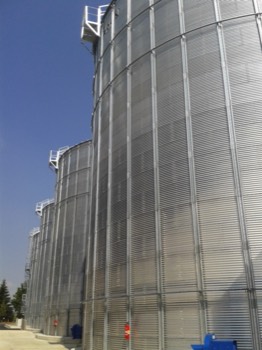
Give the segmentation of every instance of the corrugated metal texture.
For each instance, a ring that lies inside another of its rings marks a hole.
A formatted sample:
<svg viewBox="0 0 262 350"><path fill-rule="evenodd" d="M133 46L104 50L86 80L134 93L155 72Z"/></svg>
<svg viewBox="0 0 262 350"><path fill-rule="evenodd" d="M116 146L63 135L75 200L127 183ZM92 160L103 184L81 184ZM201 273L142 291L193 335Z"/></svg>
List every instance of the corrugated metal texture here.
<svg viewBox="0 0 262 350"><path fill-rule="evenodd" d="M104 90L107 86L110 80L110 68L111 70L110 63L110 58L111 46L108 46L103 55L102 60L102 68L103 66L102 73L102 82L103 80L102 90ZM108 101L105 99L103 99L103 101Z"/></svg>
<svg viewBox="0 0 262 350"><path fill-rule="evenodd" d="M199 304L199 300L197 292L184 292L182 293L169 293L165 295L164 311L165 319L165 346L167 350L175 349L188 348L188 344L193 344L200 343L202 340L200 334Z"/></svg>
<svg viewBox="0 0 262 350"><path fill-rule="evenodd" d="M185 30L188 31L199 28L200 27L214 22L215 20L214 6L212 1L200 0L196 1L192 0L183 0L182 3L183 3L183 7L185 19Z"/></svg>
<svg viewBox="0 0 262 350"><path fill-rule="evenodd" d="M231 88L233 110L236 128L243 126L246 115L240 113L236 114L233 108L237 105L242 104L243 108L247 104L261 101L261 96L258 83L261 78L261 69L260 65L261 61L261 44L257 32L257 26L253 17L249 17L232 21L224 25L225 41L228 66L230 82L232 83ZM250 123L247 119L246 124L253 124L255 120L251 119ZM245 93L248 88L249 94ZM243 146L248 146L246 142ZM240 137L238 142L242 141ZM247 131L250 129L246 126ZM243 145L239 144L239 148Z"/></svg>
<svg viewBox="0 0 262 350"><path fill-rule="evenodd" d="M136 297L132 298L132 317L131 330L132 348L141 350L146 349L155 349L155 350L159 349L159 343L158 316L159 302L157 296L146 296Z"/></svg>
<svg viewBox="0 0 262 350"><path fill-rule="evenodd" d="M39 310L40 305L38 299L39 290L38 287L39 281L38 276L41 262L40 261L40 230L39 233L33 236L32 239L32 250L31 269L30 267L31 275L31 280L29 286L31 290L30 303L30 314L31 326L36 329L38 328L40 315Z"/></svg>
<svg viewBox="0 0 262 350"><path fill-rule="evenodd" d="M92 143L88 141L72 147L60 157L56 188L58 200L55 207L55 218L53 240L53 250L51 262L51 282L49 302L49 318L48 322L49 326L48 333L53 335L54 329L52 325L54 318L58 320L57 334L65 336L70 335L70 329L74 324L82 322L82 302L84 298L84 284L87 244L87 239L90 210L90 197L92 150Z"/></svg>
<svg viewBox="0 0 262 350"><path fill-rule="evenodd" d="M90 230L88 246L88 252L86 268L87 268L87 288L85 292L86 298L89 300L93 297L93 279L96 277L93 275L95 247L95 234L96 216L91 214L90 221ZM92 196L90 206L92 214L96 212L96 207L97 185L97 180L96 182L97 174L97 167L95 162L99 161L98 160L98 142L97 138L98 130L98 125L97 127L98 122L97 109L94 114L94 131L93 152L93 165L91 170L92 172L92 190L91 188Z"/></svg>
<svg viewBox="0 0 262 350"><path fill-rule="evenodd" d="M132 157L142 153L143 151L148 150L153 148L152 144L152 140L150 138L152 127L152 121L151 116L152 112L151 89L151 78L150 55L146 55L132 65L131 69L132 73L131 99L132 121L132 139L134 140L132 143Z"/></svg>
<svg viewBox="0 0 262 350"><path fill-rule="evenodd" d="M103 19L103 24L102 28L103 32L103 48L106 49L108 48L108 45L110 45L111 37L112 18L112 17L112 11L106 15Z"/></svg>
<svg viewBox="0 0 262 350"><path fill-rule="evenodd" d="M145 293L156 292L156 252L154 232L146 234L143 226L141 230L141 235L132 235L131 258L131 271L132 269L131 286L133 294L140 293ZM145 216L149 217L150 213Z"/></svg>
<svg viewBox="0 0 262 350"><path fill-rule="evenodd" d="M108 327L108 345L109 349L124 349L127 343L124 337L124 327L126 320L126 296L121 298L114 298L110 299L109 304Z"/></svg>
<svg viewBox="0 0 262 350"><path fill-rule="evenodd" d="M86 302L84 306L84 317L83 336L83 344L85 347L85 349L89 348L90 346L91 348L90 343L92 339L92 327L93 323L92 306L92 302Z"/></svg>
<svg viewBox="0 0 262 350"><path fill-rule="evenodd" d="M105 315L104 308L104 301L102 300L98 300L94 302L93 321L93 343L94 349L101 350L103 349L104 333L104 313Z"/></svg>
<svg viewBox="0 0 262 350"><path fill-rule="evenodd" d="M149 11L146 11L139 16L132 22L132 61L133 61L142 55L140 54L146 52L150 49L150 42L149 21Z"/></svg>
<svg viewBox="0 0 262 350"><path fill-rule="evenodd" d="M126 237L126 221L122 220L112 225L112 229L113 235L112 235L110 248L111 252L111 257L109 269L109 291L110 295L126 293L126 262L127 264L126 249L127 244Z"/></svg>
<svg viewBox="0 0 262 350"><path fill-rule="evenodd" d="M100 87L99 81L98 78L100 75L101 66L100 55L98 55L99 59L96 65L96 70L95 74L93 78L93 91L94 101L97 101L99 97L100 93L99 89ZM92 120L92 123L94 123L94 117ZM95 131L94 127L93 130Z"/></svg>
<svg viewBox="0 0 262 350"><path fill-rule="evenodd" d="M259 326L261 330L262 328L262 293L260 287L256 292L256 300L255 300L258 310L259 322ZM261 253L259 256L258 255L254 261L257 261L259 264L259 262L261 258ZM260 341L262 344L262 337L260 334Z"/></svg>
<svg viewBox="0 0 262 350"><path fill-rule="evenodd" d="M161 216L161 230L163 254L162 253L163 273L163 287L165 292L172 291L182 291L191 290L196 288L196 279L192 217L190 206L189 167L188 162L186 130L186 124L184 115L185 111L183 92L183 83L182 60L180 44L180 40L174 40L156 50L157 85L158 127L159 165L160 204Z"/></svg>
<svg viewBox="0 0 262 350"><path fill-rule="evenodd" d="M109 121L108 117L109 107L109 88L104 92L104 96L101 102L101 116L100 135L97 137L101 137L105 142L100 144L99 174L98 183L98 198L97 198L99 205L97 215L97 227L96 250L96 260L95 264L96 268L95 283L95 294L98 296L105 296L105 280L106 258L106 246L107 240L106 236L107 220L107 200L108 196L107 192L108 186L108 157L109 135Z"/></svg>
<svg viewBox="0 0 262 350"><path fill-rule="evenodd" d="M113 86L113 96L118 96L120 102L114 104L113 109L112 138L112 183L111 206L111 238L110 245L111 257L109 269L109 294L120 294L126 292L126 255L127 249L126 232L127 188L126 175L127 167L126 160L127 154L125 145L126 141L126 83L125 78L122 74L115 82Z"/></svg>
<svg viewBox="0 0 262 350"><path fill-rule="evenodd" d="M185 113L183 85L182 59L181 54L180 39L176 39L165 44L156 50L156 54L157 94L158 116L158 126L167 125L185 118L184 113ZM160 138L159 142L164 141L164 138L159 135ZM184 157L187 154L185 149ZM161 162L162 157L161 155L160 160ZM181 152L183 149L181 146Z"/></svg>
<svg viewBox="0 0 262 350"><path fill-rule="evenodd" d="M262 5L261 1L178 0L144 1L113 1L105 17L97 52L95 111L93 124L95 157L93 195L87 302L93 314L89 319L91 339L85 349L112 350L116 347L170 349L185 350L193 343L199 343L206 332L215 332L221 338L233 337L238 340L239 350L261 350L261 295L257 288L261 288L261 186L259 181L261 173L260 155L261 151L261 97L260 86L262 66L260 27L259 19L251 14ZM131 342L121 344L121 330L127 320L131 326Z"/></svg>
<svg viewBox="0 0 262 350"><path fill-rule="evenodd" d="M241 241L236 200L234 199L235 189L230 150L230 144L225 105L225 101L219 49L218 38L214 27L210 27L201 31L202 35L196 37L196 33L189 33L187 42L188 62L192 120L195 161L196 180L199 214L203 263L203 274L206 287L211 288L229 288L233 279L237 277L244 272L244 263L241 248ZM243 279L238 281L244 289L246 285L245 278L243 273ZM223 250L223 259L221 259L221 250Z"/></svg>
<svg viewBox="0 0 262 350"><path fill-rule="evenodd" d="M149 7L150 0L142 0L138 2L131 2L131 17L134 18L142 12Z"/></svg>
<svg viewBox="0 0 262 350"><path fill-rule="evenodd" d="M219 2L221 14L222 19L227 19L254 13L254 2L251 0L240 1L238 0L227 1L219 0Z"/></svg>
<svg viewBox="0 0 262 350"><path fill-rule="evenodd" d="M132 161L131 165L132 169L131 178L132 183L131 214L132 229L131 246L131 288L134 293L143 292L156 291L156 245L154 215L154 175L152 121L150 61L148 56L145 56L132 65L132 88L131 92L132 100L131 108L132 114L131 126L132 144ZM140 221L140 225L136 228L136 221ZM140 22L144 24L147 22Z"/></svg>
<svg viewBox="0 0 262 350"><path fill-rule="evenodd" d="M114 63L115 61L114 68L114 74L116 75L126 68L127 62L127 52L125 49L123 52L123 48L127 39L127 31L125 27L115 38L113 42L114 58ZM124 102L125 100L120 100L119 102L121 103L121 101Z"/></svg>
<svg viewBox="0 0 262 350"><path fill-rule="evenodd" d="M246 219L246 223L248 234L248 244L252 261L255 283L256 288L261 289L262 287L262 266L261 261L262 257L261 253L262 249L261 234L260 235L262 224L262 218L261 214L262 210L262 198L261 194L253 194L255 195L250 195L244 198L245 211Z"/></svg>
<svg viewBox="0 0 262 350"><path fill-rule="evenodd" d="M256 286L260 289L262 273L260 253L261 255L262 245L260 237L261 197L261 170L260 157L262 124L261 113L262 100L260 88L261 76L262 72L261 67L261 49L259 39L257 33L256 23L252 19L248 18L228 23L225 27L225 39L227 46L227 55L229 70L229 74L232 84L231 88L235 130L238 149L238 156L241 179L243 199L245 210L247 233L248 231L248 242L253 263L255 282ZM231 40L234 36L235 41Z"/></svg>
<svg viewBox="0 0 262 350"><path fill-rule="evenodd" d="M243 250L247 257L246 262L249 268L247 271L247 278L252 279L252 287L255 291L248 294L253 309L251 314L253 322L257 322L259 330L254 327L251 331L257 339L257 342L261 344L261 319L256 294L256 288L260 288L262 276L261 266L261 252L262 248L259 236L259 221L257 221L257 216L261 215L261 185L260 183L261 171L260 163L256 161L261 142L260 136L262 131L261 117L257 111L262 107L262 97L260 92L261 68L262 61L261 52L261 39L257 34L258 28L253 16L248 18L239 19L226 24L224 30L229 77L231 84L230 89L231 93L232 107L237 157L238 157L238 169L245 228L245 235L243 245ZM240 70L242 79L238 77Z"/></svg>
<svg viewBox="0 0 262 350"><path fill-rule="evenodd" d="M40 230L33 235L30 235L30 241L31 250L30 259L29 263L30 275L27 288L26 311L26 315L25 316L28 326L32 328L36 328L37 324L37 320L36 319L38 316L36 308L37 302L37 297L36 293L37 289L38 274L39 258L39 242Z"/></svg>
<svg viewBox="0 0 262 350"><path fill-rule="evenodd" d="M254 349L252 345L252 335L248 300L246 291L236 290L229 290L223 291L206 292L205 297L208 305L207 312L207 317L208 327L211 332L215 331L218 337L230 339L237 339L240 347L241 348L249 350ZM232 285L232 289L234 289L234 282Z"/></svg>
<svg viewBox="0 0 262 350"><path fill-rule="evenodd" d="M127 22L127 8L126 3L121 0L116 0L115 3L116 14L115 17L115 33L117 33L125 27Z"/></svg>
<svg viewBox="0 0 262 350"><path fill-rule="evenodd" d="M48 205L43 208L40 227L39 246L39 269L37 277L38 279L38 286L37 290L39 307L39 315L40 319L37 328L43 330L45 326L45 317L47 309L47 298L50 269L51 242L51 238L53 226L54 208L54 203Z"/></svg>
<svg viewBox="0 0 262 350"><path fill-rule="evenodd" d="M179 18L178 1L163 0L158 2L157 2L154 8L155 12L155 25L157 29L155 32L156 46L158 46L163 43L164 43L180 34Z"/></svg>
<svg viewBox="0 0 262 350"><path fill-rule="evenodd" d="M116 102L113 106L113 116L114 114L113 123L112 151L115 152L115 156L113 157L112 162L113 169L126 161L126 147L125 149L126 141L126 130L127 126L126 113L127 106L126 105L127 91L126 72L123 72L114 82L112 86L112 90L113 96L118 98L113 100ZM124 181L126 178L126 173L123 169L123 171L119 171L119 175ZM118 182L113 175L113 181Z"/></svg>
<svg viewBox="0 0 262 350"><path fill-rule="evenodd" d="M37 290L38 280L38 273L40 264L39 257L39 249L40 231L39 233L33 236L32 250L31 271L31 287L30 314L31 324L32 328L37 328L38 323L40 314L39 316L38 308L39 304L37 302L37 294L38 288Z"/></svg>

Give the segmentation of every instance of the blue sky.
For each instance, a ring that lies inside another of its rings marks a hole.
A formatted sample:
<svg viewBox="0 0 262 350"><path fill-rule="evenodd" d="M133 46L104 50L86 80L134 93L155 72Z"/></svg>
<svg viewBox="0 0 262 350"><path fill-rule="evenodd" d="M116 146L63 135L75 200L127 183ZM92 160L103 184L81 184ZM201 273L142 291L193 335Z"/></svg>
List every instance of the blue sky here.
<svg viewBox="0 0 262 350"><path fill-rule="evenodd" d="M39 220L34 211L37 202L54 197L55 175L48 167L49 151L66 145L71 146L91 137L90 119L92 111L92 92L93 58L89 52L80 42L80 29L84 5L97 6L108 2L96 0L0 0L0 167L0 282L4 277L7 281L12 295L24 279L24 269L28 243L28 236L31 229L39 225Z"/></svg>

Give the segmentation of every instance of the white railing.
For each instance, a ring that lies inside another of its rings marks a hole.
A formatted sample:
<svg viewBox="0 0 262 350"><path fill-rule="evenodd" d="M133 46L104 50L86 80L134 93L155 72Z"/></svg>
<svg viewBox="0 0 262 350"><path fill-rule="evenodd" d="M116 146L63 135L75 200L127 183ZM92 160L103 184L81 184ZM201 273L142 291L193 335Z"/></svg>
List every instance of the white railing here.
<svg viewBox="0 0 262 350"><path fill-rule="evenodd" d="M48 205L52 203L54 203L54 199L48 199L41 202L38 202L36 205L35 211L37 215L41 216L40 217L42 216L42 212L44 208Z"/></svg>
<svg viewBox="0 0 262 350"><path fill-rule="evenodd" d="M101 24L102 18L106 11L108 7L108 5L102 5L97 8L89 6L85 6L82 24L81 33L81 40L85 41L94 42L98 36L99 38L100 36L101 28Z"/></svg>
<svg viewBox="0 0 262 350"><path fill-rule="evenodd" d="M58 170L59 164L59 160L63 153L69 149L70 147L68 146L64 146L66 147L62 147L57 151L50 150L49 161L49 165L52 169L57 170Z"/></svg>
<svg viewBox="0 0 262 350"><path fill-rule="evenodd" d="M40 232L40 228L38 227L33 228L30 232L29 237L31 237Z"/></svg>

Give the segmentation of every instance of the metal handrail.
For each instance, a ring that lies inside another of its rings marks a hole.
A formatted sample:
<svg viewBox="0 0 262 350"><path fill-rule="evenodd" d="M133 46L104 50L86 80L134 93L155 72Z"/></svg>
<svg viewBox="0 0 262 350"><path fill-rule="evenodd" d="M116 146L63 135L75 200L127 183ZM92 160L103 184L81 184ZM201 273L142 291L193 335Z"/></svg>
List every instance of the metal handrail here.
<svg viewBox="0 0 262 350"><path fill-rule="evenodd" d="M56 171L59 167L59 160L62 155L70 148L69 146L66 146L59 148L58 151L51 150L49 156L49 166Z"/></svg>
<svg viewBox="0 0 262 350"><path fill-rule="evenodd" d="M38 202L36 205L35 211L37 215L41 216L40 217L42 216L42 212L45 207L50 204L54 203L54 199L48 199L41 202Z"/></svg>
<svg viewBox="0 0 262 350"><path fill-rule="evenodd" d="M94 42L98 36L100 38L102 17L103 17L108 7L108 5L102 5L97 8L96 8L89 6L85 6L84 10L84 14L82 23L81 34L81 40L86 41Z"/></svg>

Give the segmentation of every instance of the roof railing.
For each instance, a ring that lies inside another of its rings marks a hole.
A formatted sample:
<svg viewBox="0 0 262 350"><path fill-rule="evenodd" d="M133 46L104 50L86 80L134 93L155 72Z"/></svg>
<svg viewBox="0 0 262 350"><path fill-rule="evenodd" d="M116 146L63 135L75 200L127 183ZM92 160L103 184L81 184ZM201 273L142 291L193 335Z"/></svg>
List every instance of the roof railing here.
<svg viewBox="0 0 262 350"><path fill-rule="evenodd" d="M45 207L50 204L54 203L54 199L48 199L41 202L38 202L36 205L35 211L38 216L42 217L42 212Z"/></svg>
<svg viewBox="0 0 262 350"><path fill-rule="evenodd" d="M65 146L60 148L56 151L51 150L49 156L49 164L50 168L56 171L58 170L59 166L59 160L63 153L67 151L70 147L69 146Z"/></svg>
<svg viewBox="0 0 262 350"><path fill-rule="evenodd" d="M29 237L33 237L34 235L39 233L40 232L40 228L38 227L33 228L30 232Z"/></svg>
<svg viewBox="0 0 262 350"><path fill-rule="evenodd" d="M102 5L95 8L96 7L86 6L84 8L84 13L82 22L81 33L81 40L83 41L87 41L93 43L95 42L98 37L100 37L101 31L101 24L102 18L104 15L109 5Z"/></svg>

